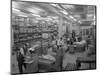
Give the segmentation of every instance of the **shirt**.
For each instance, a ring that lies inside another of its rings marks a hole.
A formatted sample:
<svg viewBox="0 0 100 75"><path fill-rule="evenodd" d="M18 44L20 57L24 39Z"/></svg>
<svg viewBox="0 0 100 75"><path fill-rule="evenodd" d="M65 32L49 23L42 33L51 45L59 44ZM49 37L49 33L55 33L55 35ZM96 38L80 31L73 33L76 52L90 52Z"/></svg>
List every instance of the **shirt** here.
<svg viewBox="0 0 100 75"><path fill-rule="evenodd" d="M22 48L20 48L20 51L23 56L24 54L24 49Z"/></svg>

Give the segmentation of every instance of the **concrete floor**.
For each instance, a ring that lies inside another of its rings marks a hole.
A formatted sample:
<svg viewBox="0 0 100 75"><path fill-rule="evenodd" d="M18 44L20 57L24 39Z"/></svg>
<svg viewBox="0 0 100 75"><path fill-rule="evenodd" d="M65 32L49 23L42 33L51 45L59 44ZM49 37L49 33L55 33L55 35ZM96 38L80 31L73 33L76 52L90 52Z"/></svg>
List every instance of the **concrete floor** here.
<svg viewBox="0 0 100 75"><path fill-rule="evenodd" d="M69 62L71 64L76 64L76 61L77 57L85 57L86 56L86 52L81 52L83 53L79 53L71 54L67 53L64 55L63 64L63 68L65 68ZM89 64L86 63L82 63L80 69L88 69L89 68Z"/></svg>
<svg viewBox="0 0 100 75"><path fill-rule="evenodd" d="M67 53L69 52L65 53L63 60L63 68L65 68L68 63L75 64L76 64L76 61L77 57L85 57L88 51L88 50L84 52L79 52L78 54L78 52L74 54L71 54ZM12 55L12 58L11 59L13 60L11 66L12 68L11 69L12 73L19 73L18 64L16 59L16 55ZM89 69L89 64L85 63L82 63L80 69Z"/></svg>

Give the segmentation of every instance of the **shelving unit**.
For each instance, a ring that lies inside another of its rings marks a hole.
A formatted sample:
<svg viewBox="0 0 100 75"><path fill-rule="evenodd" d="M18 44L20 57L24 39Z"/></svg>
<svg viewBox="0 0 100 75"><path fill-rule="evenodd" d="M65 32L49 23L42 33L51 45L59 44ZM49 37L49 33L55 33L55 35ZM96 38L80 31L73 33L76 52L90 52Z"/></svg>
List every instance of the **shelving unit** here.
<svg viewBox="0 0 100 75"><path fill-rule="evenodd" d="M12 27L13 29L14 34L13 32L14 36L14 43L19 43L27 41L28 41L32 40L30 41L38 39L38 40L41 39L39 40L44 39L42 36L43 33L51 34L52 33L57 32L57 25L50 24L52 25L48 24L48 22L42 23L40 22L44 22L42 21L39 22L41 23L32 23L32 21L28 20L31 18L22 17L18 16L14 16L13 19ZM30 24L29 26L27 25ZM22 24L23 22L23 26Z"/></svg>

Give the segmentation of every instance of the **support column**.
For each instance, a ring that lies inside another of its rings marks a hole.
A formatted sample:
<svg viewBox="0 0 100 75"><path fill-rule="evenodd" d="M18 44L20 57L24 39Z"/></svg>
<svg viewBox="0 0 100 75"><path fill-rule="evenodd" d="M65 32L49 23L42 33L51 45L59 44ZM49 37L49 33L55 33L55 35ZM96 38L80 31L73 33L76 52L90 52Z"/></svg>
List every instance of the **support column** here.
<svg viewBox="0 0 100 75"><path fill-rule="evenodd" d="M63 27L62 29L63 21L63 17L61 16L59 16L59 24L58 29L59 35L58 33L58 38L61 38L62 34L62 31Z"/></svg>

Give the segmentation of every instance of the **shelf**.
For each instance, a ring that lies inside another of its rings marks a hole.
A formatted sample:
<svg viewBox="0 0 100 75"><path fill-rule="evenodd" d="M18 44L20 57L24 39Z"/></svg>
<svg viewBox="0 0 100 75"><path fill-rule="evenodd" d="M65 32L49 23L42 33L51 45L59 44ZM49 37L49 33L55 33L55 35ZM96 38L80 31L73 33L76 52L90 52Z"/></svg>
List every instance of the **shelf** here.
<svg viewBox="0 0 100 75"><path fill-rule="evenodd" d="M33 34L44 33L48 33L57 32L57 30L53 30L55 31L44 31L36 32L38 31L34 32L22 32L24 33L20 32L15 33L17 32L14 33L16 34Z"/></svg>
<svg viewBox="0 0 100 75"><path fill-rule="evenodd" d="M27 42L30 41L28 42L36 41L47 40L49 39L45 39L41 37L39 38L35 38L22 40L14 41L15 44L20 43Z"/></svg>

